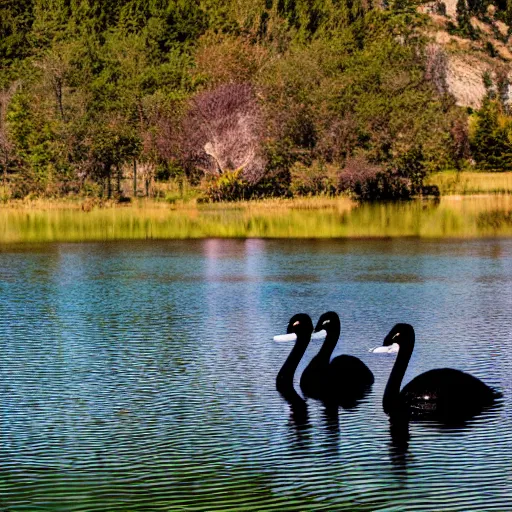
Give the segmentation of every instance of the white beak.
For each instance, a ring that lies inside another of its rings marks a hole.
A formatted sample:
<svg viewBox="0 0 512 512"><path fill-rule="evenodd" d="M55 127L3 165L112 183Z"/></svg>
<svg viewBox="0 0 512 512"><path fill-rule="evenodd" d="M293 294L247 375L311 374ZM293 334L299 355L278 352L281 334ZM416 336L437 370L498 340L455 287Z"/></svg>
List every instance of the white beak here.
<svg viewBox="0 0 512 512"><path fill-rule="evenodd" d="M382 353L389 354L398 353L399 349L399 345L396 343L391 344L393 345L387 346L379 346L375 348L370 349L369 352L374 353Z"/></svg>
<svg viewBox="0 0 512 512"><path fill-rule="evenodd" d="M274 341L279 342L283 342L296 341L297 337L298 336L294 333L288 333L290 334L286 334L278 335L274 336Z"/></svg>
<svg viewBox="0 0 512 512"><path fill-rule="evenodd" d="M324 339L327 335L327 331L325 330L321 330L317 332L312 333L311 340L315 340Z"/></svg>
<svg viewBox="0 0 512 512"><path fill-rule="evenodd" d="M294 333L288 333L290 334L277 335L273 337L274 341L279 342L285 342L296 341L297 337L298 336ZM326 338L324 337L328 334L325 330L321 330L321 331L314 333L312 333L311 338L311 340L316 340Z"/></svg>

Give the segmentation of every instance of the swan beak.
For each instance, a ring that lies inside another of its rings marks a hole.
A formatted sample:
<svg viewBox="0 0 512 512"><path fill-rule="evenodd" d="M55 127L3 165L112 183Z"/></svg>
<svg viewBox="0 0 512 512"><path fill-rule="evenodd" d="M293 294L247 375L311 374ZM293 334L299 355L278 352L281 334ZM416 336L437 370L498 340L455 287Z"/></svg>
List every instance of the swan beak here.
<svg viewBox="0 0 512 512"><path fill-rule="evenodd" d="M273 336L273 340L277 342L287 342L296 341L298 336L294 333L290 333L286 334ZM324 330L322 330L318 332L313 332L311 336L311 340L317 340L324 339L328 333Z"/></svg>
<svg viewBox="0 0 512 512"><path fill-rule="evenodd" d="M298 336L294 333L290 333L288 334L277 335L273 337L273 340L277 342L285 342L296 341Z"/></svg>
<svg viewBox="0 0 512 512"><path fill-rule="evenodd" d="M398 353L399 349L399 345L396 343L394 343L388 346L380 346L370 349L369 350L370 353L380 353L389 354Z"/></svg>
<svg viewBox="0 0 512 512"><path fill-rule="evenodd" d="M327 331L322 329L323 330L321 330L317 332L313 332L312 337L311 335L311 340L317 340L324 339L327 335Z"/></svg>

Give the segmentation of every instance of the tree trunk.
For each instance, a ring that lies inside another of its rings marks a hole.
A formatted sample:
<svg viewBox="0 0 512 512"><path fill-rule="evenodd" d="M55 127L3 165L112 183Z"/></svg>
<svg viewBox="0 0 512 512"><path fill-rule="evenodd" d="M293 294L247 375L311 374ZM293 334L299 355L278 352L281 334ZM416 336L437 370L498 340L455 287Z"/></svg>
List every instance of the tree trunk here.
<svg viewBox="0 0 512 512"><path fill-rule="evenodd" d="M4 158L3 169L3 185L6 186L7 180L7 169L9 158L7 147L4 150L3 154Z"/></svg>
<svg viewBox="0 0 512 512"><path fill-rule="evenodd" d="M137 195L137 163L135 159L133 161L133 197L135 198Z"/></svg>
<svg viewBox="0 0 512 512"><path fill-rule="evenodd" d="M65 121L65 118L63 104L62 79L57 77L56 77L54 80L54 86L56 98L57 108L58 111L62 120Z"/></svg>
<svg viewBox="0 0 512 512"><path fill-rule="evenodd" d="M111 199L112 192L111 179L111 168L109 164L108 166L106 166L107 187L107 199Z"/></svg>
<svg viewBox="0 0 512 512"><path fill-rule="evenodd" d="M117 192L118 196L121 196L121 170L119 164L117 164L116 167L117 186Z"/></svg>

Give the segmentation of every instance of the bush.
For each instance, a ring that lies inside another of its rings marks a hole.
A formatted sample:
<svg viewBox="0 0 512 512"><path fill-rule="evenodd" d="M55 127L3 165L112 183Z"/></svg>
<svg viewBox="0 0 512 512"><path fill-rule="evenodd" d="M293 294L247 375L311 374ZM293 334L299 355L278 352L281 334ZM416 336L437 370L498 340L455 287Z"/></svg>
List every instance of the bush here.
<svg viewBox="0 0 512 512"><path fill-rule="evenodd" d="M224 173L218 178L206 177L202 184L202 190L203 196L199 201L206 202L235 201L264 198L265 197L280 197L289 195L289 173L286 171L276 171L267 173L258 183L254 184L244 179L242 175L243 170L239 169L234 171L228 171Z"/></svg>
<svg viewBox="0 0 512 512"><path fill-rule="evenodd" d="M290 196L290 173L288 169L284 168L284 169L267 170L265 176L257 183L250 186L250 198L257 199L255 198L276 197L286 197Z"/></svg>
<svg viewBox="0 0 512 512"><path fill-rule="evenodd" d="M427 175L427 170L424 163L424 156L421 148L417 147L413 147L408 151L401 154L396 157L393 163L394 172L398 176L402 177L408 181L411 195L419 193L423 185L424 180Z"/></svg>
<svg viewBox="0 0 512 512"><path fill-rule="evenodd" d="M245 194L248 184L241 176L241 170L239 169L234 171L227 171L219 177L215 179L207 178L203 183L203 190L206 201L214 202L243 200L247 198Z"/></svg>
<svg viewBox="0 0 512 512"><path fill-rule="evenodd" d="M411 188L410 181L393 170L387 170L377 165L369 163L364 157L352 157L347 160L344 168L340 175L339 182L339 189L348 193L359 200L408 199L411 195Z"/></svg>
<svg viewBox="0 0 512 512"><path fill-rule="evenodd" d="M435 13L442 16L447 16L447 12L446 5L444 2L437 2L435 5Z"/></svg>
<svg viewBox="0 0 512 512"><path fill-rule="evenodd" d="M0 202L5 203L7 203L12 196L12 192L9 186L7 185L0 185Z"/></svg>
<svg viewBox="0 0 512 512"><path fill-rule="evenodd" d="M294 195L300 195L304 196L311 195L318 195L322 194L335 195L337 191L337 176L325 166L317 162L310 167L298 162L293 165L290 172L291 176L290 192Z"/></svg>
<svg viewBox="0 0 512 512"><path fill-rule="evenodd" d="M438 198L440 195L440 191L438 186L434 184L435 185L426 185L422 186L420 192L422 196L427 196L434 197Z"/></svg>

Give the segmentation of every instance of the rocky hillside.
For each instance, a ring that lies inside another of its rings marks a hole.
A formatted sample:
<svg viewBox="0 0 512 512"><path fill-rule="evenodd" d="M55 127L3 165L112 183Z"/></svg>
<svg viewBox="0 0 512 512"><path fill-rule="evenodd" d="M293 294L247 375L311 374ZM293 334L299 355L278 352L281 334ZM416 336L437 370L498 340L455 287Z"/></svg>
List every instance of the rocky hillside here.
<svg viewBox="0 0 512 512"><path fill-rule="evenodd" d="M468 27L461 27L463 20L457 10L457 0L447 0L424 3L419 10L429 15L432 21L429 32L433 45L445 56L445 78L447 87L456 99L458 105L475 108L479 108L486 93L486 85L497 91L499 79L509 82L511 77L512 43L509 37L510 28L499 18L503 18L493 5L489 5L485 11L477 16L467 15ZM500 94L508 95L509 84L505 83L501 88Z"/></svg>

